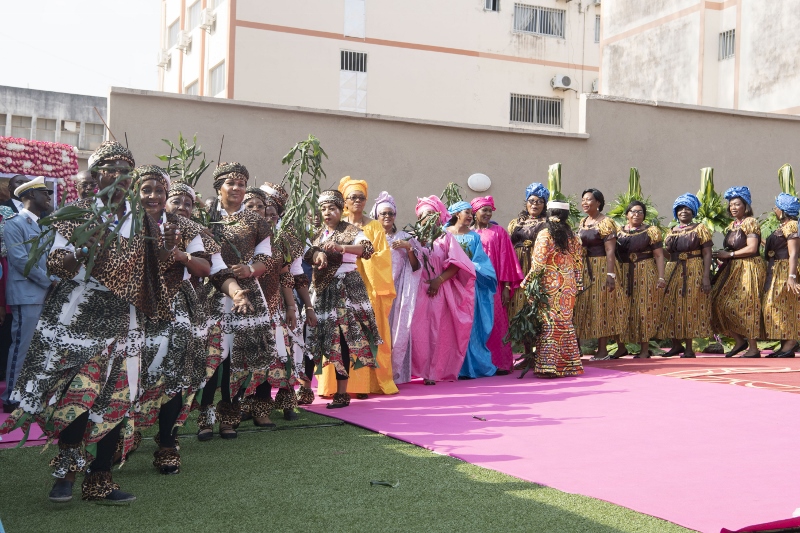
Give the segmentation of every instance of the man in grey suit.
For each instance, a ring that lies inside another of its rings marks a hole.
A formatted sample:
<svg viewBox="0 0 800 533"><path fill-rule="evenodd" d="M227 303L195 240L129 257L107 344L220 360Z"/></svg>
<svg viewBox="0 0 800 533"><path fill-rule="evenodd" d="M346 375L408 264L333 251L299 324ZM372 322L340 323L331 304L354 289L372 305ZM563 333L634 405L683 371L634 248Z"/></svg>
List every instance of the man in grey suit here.
<svg viewBox="0 0 800 533"><path fill-rule="evenodd" d="M17 187L13 194L23 203L23 207L17 215L8 218L5 224L5 236L7 247L8 273L6 294L7 304L13 309L12 341L8 356L6 378L8 387L1 397L6 411L9 407L9 398L23 365L24 360L36 328L46 294L53 283L48 275L46 269L46 253L25 277L24 272L32 245L25 242L40 235L39 218L49 210L51 190L47 189L43 177L38 177Z"/></svg>

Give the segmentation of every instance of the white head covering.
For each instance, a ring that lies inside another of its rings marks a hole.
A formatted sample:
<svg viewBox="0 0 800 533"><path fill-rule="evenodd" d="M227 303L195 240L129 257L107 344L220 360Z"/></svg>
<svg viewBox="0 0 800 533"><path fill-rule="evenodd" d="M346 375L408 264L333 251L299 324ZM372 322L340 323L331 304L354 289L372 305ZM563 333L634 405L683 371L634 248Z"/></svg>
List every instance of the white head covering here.
<svg viewBox="0 0 800 533"><path fill-rule="evenodd" d="M29 190L36 189L47 189L45 182L45 178L42 176L38 176L32 180L25 183L19 186L14 190L14 194L17 198L21 198L21 194Z"/></svg>

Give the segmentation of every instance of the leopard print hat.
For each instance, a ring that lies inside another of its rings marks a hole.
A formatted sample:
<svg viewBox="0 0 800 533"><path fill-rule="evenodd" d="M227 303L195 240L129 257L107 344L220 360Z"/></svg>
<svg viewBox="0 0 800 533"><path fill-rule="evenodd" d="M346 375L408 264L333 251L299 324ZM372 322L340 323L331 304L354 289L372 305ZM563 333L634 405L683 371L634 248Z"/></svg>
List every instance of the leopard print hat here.
<svg viewBox="0 0 800 533"><path fill-rule="evenodd" d="M167 196L169 198L175 196L182 195L186 195L193 199L193 203L196 199L196 193L192 187L185 183L176 181L170 186Z"/></svg>
<svg viewBox="0 0 800 533"><path fill-rule="evenodd" d="M169 176L167 174L162 168L154 165L143 165L136 168L135 171L138 176L138 182L141 183L149 179L154 179L163 185L168 191L171 185Z"/></svg>
<svg viewBox="0 0 800 533"><path fill-rule="evenodd" d="M223 182L232 174L240 178L244 178L246 181L249 180L249 172L245 166L237 162L223 162L215 168L213 175L215 189L219 190Z"/></svg>
<svg viewBox="0 0 800 533"><path fill-rule="evenodd" d="M120 143L116 141L103 141L100 145L89 158L87 167L91 170L104 163L120 160L128 163L133 167L136 165L131 151L125 147Z"/></svg>

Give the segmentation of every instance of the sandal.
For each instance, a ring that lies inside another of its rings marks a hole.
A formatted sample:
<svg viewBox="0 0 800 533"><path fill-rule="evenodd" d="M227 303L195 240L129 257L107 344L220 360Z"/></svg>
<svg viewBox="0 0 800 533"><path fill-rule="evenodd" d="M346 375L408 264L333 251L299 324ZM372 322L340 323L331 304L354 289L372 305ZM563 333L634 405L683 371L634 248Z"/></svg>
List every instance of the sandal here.
<svg viewBox="0 0 800 533"><path fill-rule="evenodd" d="M730 358L734 356L743 350L745 350L748 346L746 343L740 346L736 347L735 347L730 351L724 354L726 358Z"/></svg>
<svg viewBox="0 0 800 533"><path fill-rule="evenodd" d="M671 357L683 354L685 350L684 346L680 345L682 346L671 348L668 352L664 353L661 354L661 357Z"/></svg>
<svg viewBox="0 0 800 533"><path fill-rule="evenodd" d="M221 422L219 431L220 437L227 440L235 439L239 436L237 432L232 425L228 424L222 424Z"/></svg>
<svg viewBox="0 0 800 533"><path fill-rule="evenodd" d="M203 442L213 439L213 427L201 427L197 433L197 437L198 441Z"/></svg>
<svg viewBox="0 0 800 533"><path fill-rule="evenodd" d="M589 360L590 361L602 361L611 359L612 358L608 355L607 355L603 357L592 356Z"/></svg>
<svg viewBox="0 0 800 533"><path fill-rule="evenodd" d="M425 379L424 381L424 385L436 385L436 382L433 380Z"/></svg>

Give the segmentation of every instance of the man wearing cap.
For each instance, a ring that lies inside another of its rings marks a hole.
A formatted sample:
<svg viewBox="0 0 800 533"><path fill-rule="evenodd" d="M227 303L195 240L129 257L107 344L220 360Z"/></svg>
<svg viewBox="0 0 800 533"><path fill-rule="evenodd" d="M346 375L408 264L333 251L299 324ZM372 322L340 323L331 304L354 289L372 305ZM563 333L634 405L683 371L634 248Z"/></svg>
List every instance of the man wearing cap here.
<svg viewBox="0 0 800 533"><path fill-rule="evenodd" d="M0 204L11 208L17 214L24 206L23 204L15 192L18 187L29 181L26 176L18 174L10 178L8 182L8 190L11 196L11 198Z"/></svg>
<svg viewBox="0 0 800 533"><path fill-rule="evenodd" d="M13 312L12 339L6 370L7 387L2 396L5 409L22 366L36 327L47 291L53 283L47 273L46 262L47 254L43 254L37 263L26 276L24 272L32 246L28 241L39 236L42 230L39 225L39 218L50 209L50 196L53 192L45 186L44 177L40 176L28 182L24 182L14 190L14 196L20 199L23 205L18 214L8 218L5 224L5 236L8 254L8 273L6 299Z"/></svg>

